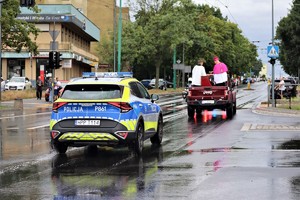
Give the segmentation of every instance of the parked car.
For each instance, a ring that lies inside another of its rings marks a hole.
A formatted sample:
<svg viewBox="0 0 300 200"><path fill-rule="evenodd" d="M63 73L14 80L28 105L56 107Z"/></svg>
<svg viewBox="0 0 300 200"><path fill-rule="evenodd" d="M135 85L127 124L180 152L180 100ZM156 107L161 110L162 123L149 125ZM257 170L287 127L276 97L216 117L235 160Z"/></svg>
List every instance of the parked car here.
<svg viewBox="0 0 300 200"><path fill-rule="evenodd" d="M151 89L154 87L150 86L151 79L144 79L140 81L147 89Z"/></svg>
<svg viewBox="0 0 300 200"><path fill-rule="evenodd" d="M143 85L135 78L121 76L125 73L120 73L107 72L107 76L94 78L87 78L71 82L67 84L61 97L53 103L50 125L50 135L52 147L59 153L65 153L69 146L77 147L90 145L95 146L112 146L110 147L124 146L128 147L139 155L142 154L145 139L150 139L151 143L158 145L162 142L163 132L163 118L162 111L159 105L154 102L160 98L154 94L150 95Z"/></svg>
<svg viewBox="0 0 300 200"><path fill-rule="evenodd" d="M32 88L32 85L30 81L27 77L17 77L15 76L11 78L5 85L5 90L23 90Z"/></svg>
<svg viewBox="0 0 300 200"><path fill-rule="evenodd" d="M248 84L249 80L251 84L251 78L244 78L242 82L244 84Z"/></svg>
<svg viewBox="0 0 300 200"><path fill-rule="evenodd" d="M159 79L158 88L160 89L164 89L163 87L165 86L167 88L171 88L173 87L173 83L165 80L163 79ZM157 79L152 79L150 83L150 86L153 88L155 88L155 80Z"/></svg>

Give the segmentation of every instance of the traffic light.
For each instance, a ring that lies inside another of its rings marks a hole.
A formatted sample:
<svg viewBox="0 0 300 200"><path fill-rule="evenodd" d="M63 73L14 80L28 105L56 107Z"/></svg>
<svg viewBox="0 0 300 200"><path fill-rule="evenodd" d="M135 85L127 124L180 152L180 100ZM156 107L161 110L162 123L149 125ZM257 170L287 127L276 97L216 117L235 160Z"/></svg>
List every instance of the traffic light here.
<svg viewBox="0 0 300 200"><path fill-rule="evenodd" d="M20 0L20 6L23 7L31 7L35 6L35 0Z"/></svg>
<svg viewBox="0 0 300 200"><path fill-rule="evenodd" d="M62 66L60 62L63 60L60 58L62 54L59 52L55 52L54 58L55 56L54 61L55 59L55 69L58 69Z"/></svg>
<svg viewBox="0 0 300 200"><path fill-rule="evenodd" d="M54 69L55 68L54 63L54 52L52 51L50 52L49 53L49 65L50 69Z"/></svg>
<svg viewBox="0 0 300 200"><path fill-rule="evenodd" d="M269 61L270 64L274 65L276 61L277 60L273 58L272 57Z"/></svg>

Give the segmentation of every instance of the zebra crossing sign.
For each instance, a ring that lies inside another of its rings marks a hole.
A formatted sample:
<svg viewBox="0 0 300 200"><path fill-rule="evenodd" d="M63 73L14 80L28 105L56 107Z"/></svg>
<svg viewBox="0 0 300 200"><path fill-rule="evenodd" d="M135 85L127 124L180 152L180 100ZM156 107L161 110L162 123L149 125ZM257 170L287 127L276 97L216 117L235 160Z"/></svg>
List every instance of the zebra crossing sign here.
<svg viewBox="0 0 300 200"><path fill-rule="evenodd" d="M267 49L267 56L270 58L277 59L279 56L279 47L277 46L268 46Z"/></svg>

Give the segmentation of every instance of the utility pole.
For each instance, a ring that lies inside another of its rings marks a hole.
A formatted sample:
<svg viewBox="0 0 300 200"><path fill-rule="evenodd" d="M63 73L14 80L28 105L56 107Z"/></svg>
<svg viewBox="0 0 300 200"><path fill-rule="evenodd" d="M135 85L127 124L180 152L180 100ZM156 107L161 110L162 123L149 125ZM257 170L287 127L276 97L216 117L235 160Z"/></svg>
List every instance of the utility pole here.
<svg viewBox="0 0 300 200"><path fill-rule="evenodd" d="M114 61L113 65L114 69L114 72L116 72L116 0L114 0L114 5L113 18L114 22L113 20L113 50L114 52L113 51Z"/></svg>
<svg viewBox="0 0 300 200"><path fill-rule="evenodd" d="M122 0L120 0L119 11L119 16L118 31L118 72L120 72L121 66L121 43L122 39L121 36L122 38L121 32L122 34Z"/></svg>
<svg viewBox="0 0 300 200"><path fill-rule="evenodd" d="M1 77L2 79L2 25L0 20L0 79ZM2 18L2 5L3 1L0 1L0 19ZM1 95L2 91L1 90L2 90L1 85L2 80L1 79L0 83L0 104L2 100Z"/></svg>
<svg viewBox="0 0 300 200"><path fill-rule="evenodd" d="M176 71L177 70L173 69L173 85L174 91L176 88ZM176 48L175 46L173 53L173 67L175 63L176 65Z"/></svg>

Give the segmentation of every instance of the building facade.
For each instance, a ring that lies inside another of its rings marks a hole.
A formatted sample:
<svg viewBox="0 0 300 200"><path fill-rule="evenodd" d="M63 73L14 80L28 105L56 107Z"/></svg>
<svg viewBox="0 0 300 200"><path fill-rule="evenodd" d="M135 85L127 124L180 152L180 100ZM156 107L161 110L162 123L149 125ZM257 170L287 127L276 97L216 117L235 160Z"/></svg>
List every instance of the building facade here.
<svg viewBox="0 0 300 200"><path fill-rule="evenodd" d="M36 41L39 53L36 55L31 55L31 53L25 50L19 53L15 52L15 51L3 49L2 58L2 75L4 79L9 79L13 76L26 76L35 83L38 76L41 76L43 81L48 77L52 76L52 72L61 80L68 80L73 77L81 76L83 71L91 71L97 65L98 67L98 58L95 54L91 53L91 42L100 42L100 29L84 15L73 6L71 5L37 5L41 12L37 14L26 8L21 7L21 14L17 16L17 19L23 20L34 23L40 31ZM59 51L62 55L62 67L53 72L52 70L53 66L49 66L49 51Z"/></svg>
<svg viewBox="0 0 300 200"><path fill-rule="evenodd" d="M114 71L114 66L99 60L97 53L97 47L101 38L111 39L115 34L115 47L117 47L117 29L119 13L119 7L116 6L115 0L47 0L36 0L36 4L42 13L36 14L26 8L21 7L21 13L18 17L18 19L34 23L41 31L36 41L37 42L39 55L31 55L30 52L23 51L19 53L3 49L2 60L2 75L4 79L8 79L14 76L25 76L34 82L38 76L43 75L44 79L52 74L48 61L49 51L58 51L62 53L62 67L54 71L56 77L62 80L68 80L73 77L80 76L83 71L96 71L95 66L99 67L98 71ZM129 12L129 7L122 7L122 21L130 21Z"/></svg>
<svg viewBox="0 0 300 200"><path fill-rule="evenodd" d="M119 7L115 4L119 1L113 0L36 0L36 4L69 4L73 5L76 9L82 13L97 26L101 30L100 35L101 41L105 37L107 41L115 37L115 46L117 46L117 33L119 17ZM121 11L122 13L122 23L130 21L129 8L122 5ZM112 65L108 66L108 63L106 63L102 60L99 60L99 70L113 71L114 70ZM91 53L97 54L98 41L91 41Z"/></svg>

